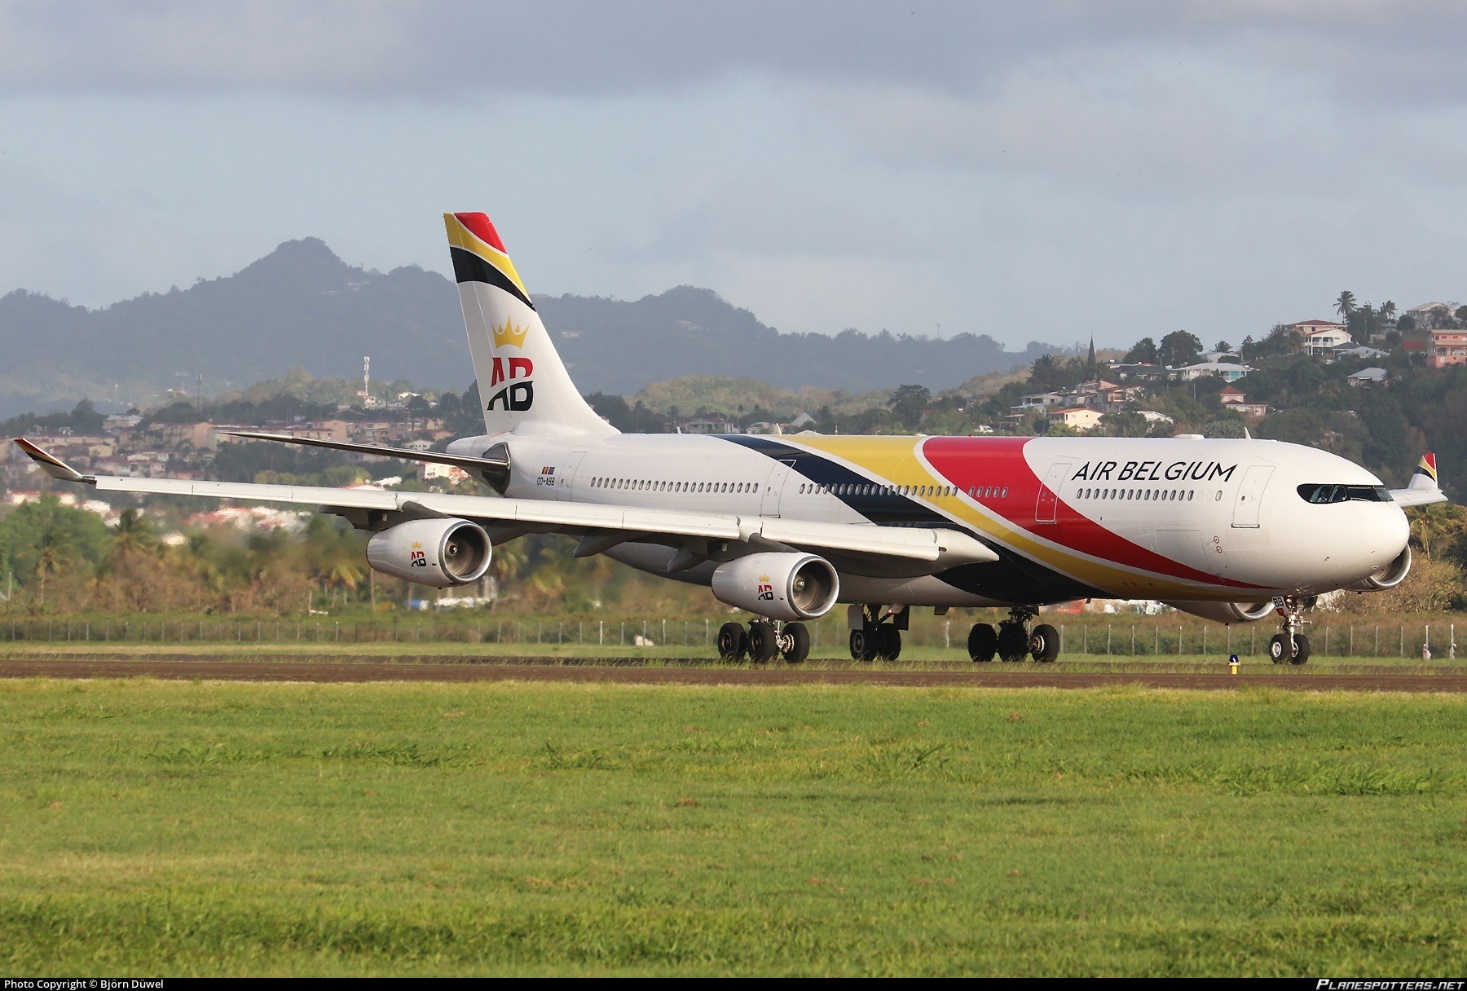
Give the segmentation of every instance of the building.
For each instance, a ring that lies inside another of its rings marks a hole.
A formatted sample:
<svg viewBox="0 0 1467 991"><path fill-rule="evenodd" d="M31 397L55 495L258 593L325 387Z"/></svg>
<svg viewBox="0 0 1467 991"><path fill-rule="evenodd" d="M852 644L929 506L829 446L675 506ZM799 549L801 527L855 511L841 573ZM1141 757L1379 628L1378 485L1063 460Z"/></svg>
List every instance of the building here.
<svg viewBox="0 0 1467 991"><path fill-rule="evenodd" d="M1426 359L1429 366L1439 368L1455 365L1467 364L1467 330L1433 330L1429 333L1426 345Z"/></svg>
<svg viewBox="0 0 1467 991"><path fill-rule="evenodd" d="M1087 432L1097 426L1101 418L1104 414L1100 411L1092 408L1082 407L1071 407L1048 412L1048 419L1051 424L1062 424L1079 432Z"/></svg>
<svg viewBox="0 0 1467 991"><path fill-rule="evenodd" d="M1226 362L1201 362L1196 364L1171 370L1174 376L1182 381L1189 381L1206 376L1218 376L1231 383L1249 374L1253 369L1249 366Z"/></svg>
<svg viewBox="0 0 1467 991"><path fill-rule="evenodd" d="M1388 376L1388 370L1378 367L1369 367L1352 374L1347 378L1348 384L1354 387L1370 387L1384 384Z"/></svg>
<svg viewBox="0 0 1467 991"><path fill-rule="evenodd" d="M1248 403L1245 393L1230 384L1224 387L1219 393L1219 400L1222 408L1234 410L1245 416L1264 416L1268 411L1267 404L1257 403Z"/></svg>

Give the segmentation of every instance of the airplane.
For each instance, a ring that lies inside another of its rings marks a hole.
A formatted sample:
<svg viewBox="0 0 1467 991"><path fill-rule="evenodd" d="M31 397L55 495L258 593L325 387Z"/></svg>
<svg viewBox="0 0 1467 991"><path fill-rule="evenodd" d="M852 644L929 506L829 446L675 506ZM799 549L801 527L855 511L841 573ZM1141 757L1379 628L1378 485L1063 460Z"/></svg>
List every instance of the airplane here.
<svg viewBox="0 0 1467 991"><path fill-rule="evenodd" d="M1404 507L1443 502L1433 454L1426 454L1406 489L1388 490L1373 473L1341 457L1301 445L1258 439L1037 437L622 434L598 415L577 391L496 229L484 213L444 214L472 363L483 401L484 434L455 440L441 454L238 430L241 437L458 466L487 487L484 496L85 475L21 437L14 441L52 477L114 492L161 493L316 506L369 533L365 557L378 571L439 589L474 583L487 572L495 546L529 533L562 533L577 538L575 557L603 554L648 573L709 587L717 600L752 614L751 621L724 623L716 641L721 659L802 662L811 648L806 623L845 603L851 657L863 661L898 658L913 607L1000 607L1007 619L971 625L966 647L972 661L1055 661L1061 645L1054 626L1036 622L1042 605L1089 598L1154 599L1218 623L1253 622L1277 613L1280 631L1268 644L1273 662L1305 663L1310 652L1304 616L1323 592L1387 590L1403 581L1412 565Z"/></svg>

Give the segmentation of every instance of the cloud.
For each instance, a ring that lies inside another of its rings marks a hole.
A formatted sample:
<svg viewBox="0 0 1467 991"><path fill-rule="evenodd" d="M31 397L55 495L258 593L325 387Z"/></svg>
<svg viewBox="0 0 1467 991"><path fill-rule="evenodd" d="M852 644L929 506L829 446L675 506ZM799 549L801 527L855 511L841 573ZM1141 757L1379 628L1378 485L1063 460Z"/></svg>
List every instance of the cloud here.
<svg viewBox="0 0 1467 991"><path fill-rule="evenodd" d="M200 91L250 89L358 97L451 100L471 92L601 95L701 85L748 72L793 80L896 85L972 95L1002 80L1016 68L1042 63L1061 65L1098 50L1161 51L1180 58L1222 57L1272 74L1305 74L1340 99L1455 103L1467 98L1467 87L1451 70L1467 21L1467 7L1444 0L1165 0L1093 3L1076 0L993 0L980 4L941 0L902 4L877 0L746 0L738 4L692 4L676 0L541 0L535 4L415 0L321 0L310 4L273 0L204 4L172 0L58 5L40 0L0 2L0 86L12 93L27 91Z"/></svg>

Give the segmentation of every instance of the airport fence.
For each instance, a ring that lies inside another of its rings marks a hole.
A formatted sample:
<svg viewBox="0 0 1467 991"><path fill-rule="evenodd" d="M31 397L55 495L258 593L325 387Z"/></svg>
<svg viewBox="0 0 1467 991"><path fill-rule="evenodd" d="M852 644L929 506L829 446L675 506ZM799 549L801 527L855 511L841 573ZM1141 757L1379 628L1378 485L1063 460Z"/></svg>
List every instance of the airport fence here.
<svg viewBox="0 0 1467 991"><path fill-rule="evenodd" d="M455 616L451 620L432 616L399 621L322 617L284 619L11 617L0 620L0 639L7 642L213 644L487 643L524 646L569 645L595 648L684 647L699 654L713 647L720 624L733 617L616 620ZM1265 654L1276 626L1269 622L1233 627L1161 617L1131 621L1044 615L1037 621L1050 623L1059 631L1062 654L1104 657L1255 656ZM1456 660L1455 623L1345 624L1317 622L1305 628L1314 657L1360 657ZM963 652L972 617L933 617L915 617L903 638L904 646L943 648ZM848 635L843 612L809 623L813 650L844 648Z"/></svg>

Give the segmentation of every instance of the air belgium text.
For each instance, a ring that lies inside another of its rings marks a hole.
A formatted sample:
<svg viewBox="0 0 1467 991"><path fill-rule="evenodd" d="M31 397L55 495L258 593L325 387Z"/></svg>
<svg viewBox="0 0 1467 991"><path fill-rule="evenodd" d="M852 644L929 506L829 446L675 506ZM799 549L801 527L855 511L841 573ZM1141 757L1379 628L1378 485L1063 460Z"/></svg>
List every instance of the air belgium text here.
<svg viewBox="0 0 1467 991"><path fill-rule="evenodd" d="M1072 476L1072 480L1111 481L1178 481L1183 480L1206 481L1229 481L1237 465L1224 466L1215 461L1175 461L1170 463L1148 460L1121 462L1111 461L1087 462Z"/></svg>

